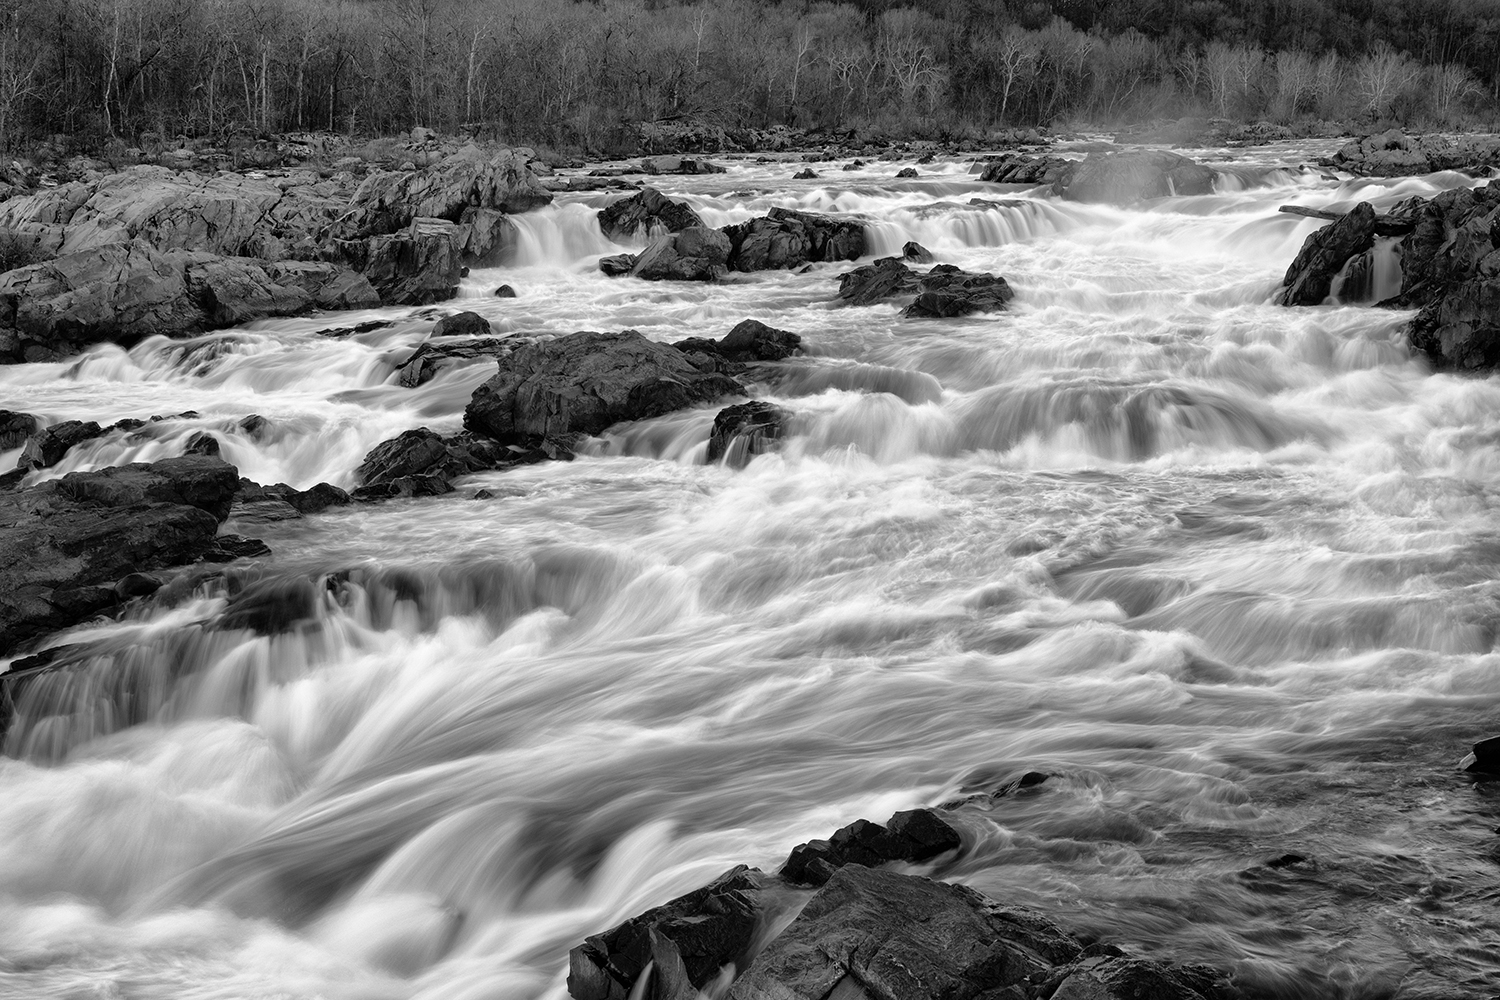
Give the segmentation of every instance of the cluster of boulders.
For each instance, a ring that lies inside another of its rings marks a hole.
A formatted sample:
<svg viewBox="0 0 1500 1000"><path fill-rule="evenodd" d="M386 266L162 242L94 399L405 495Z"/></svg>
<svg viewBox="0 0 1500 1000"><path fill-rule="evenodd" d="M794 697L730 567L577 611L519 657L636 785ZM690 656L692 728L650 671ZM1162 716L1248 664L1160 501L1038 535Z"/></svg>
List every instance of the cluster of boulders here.
<svg viewBox="0 0 1500 1000"><path fill-rule="evenodd" d="M1500 135L1465 135L1452 139L1439 135L1410 135L1394 129L1385 132L1349 141L1323 163L1355 175L1384 177L1419 175L1448 169L1477 175L1500 166Z"/></svg>
<svg viewBox="0 0 1500 1000"><path fill-rule="evenodd" d="M918 244L908 243L903 258L884 258L841 275L838 297L851 305L868 305L898 297L912 296L902 312L907 318L950 318L981 312L1000 311L1014 297L1014 293L1004 278L987 272L975 273L966 272L953 265L939 264L922 273L908 266L907 261L930 260L930 254Z"/></svg>
<svg viewBox="0 0 1500 1000"><path fill-rule="evenodd" d="M1218 176L1217 170L1181 155L1164 150L1092 151L1082 159L1070 159L1058 156L1009 153L987 158L979 177L988 183L1047 184L1054 195L1072 201L1126 205L1155 198L1209 194L1213 192Z"/></svg>
<svg viewBox="0 0 1500 1000"><path fill-rule="evenodd" d="M425 304L453 297L466 267L495 263L515 241L508 215L544 205L553 198L529 168L529 152L467 145L421 170L375 170L359 181L350 173L325 178L311 170L275 178L227 173L208 176L148 165L94 180L48 188L0 203L0 231L29 244L44 260L0 274L0 362L53 360L96 341L129 344L151 334L178 335L317 308L338 309Z"/></svg>
<svg viewBox="0 0 1500 1000"><path fill-rule="evenodd" d="M929 862L962 850L961 833L942 815L926 809L896 814L885 826L860 820L824 840L798 846L776 876L740 865L708 884L591 937L571 951L567 987L574 1000L675 1000L707 993L736 1000L822 1000L845 997L872 1000L1144 1000L1227 1000L1238 993L1223 974L1205 966L1173 965L1131 956L1113 945L1084 943L1036 912L992 900L970 888L885 869L885 864Z"/></svg>
<svg viewBox="0 0 1500 1000"><path fill-rule="evenodd" d="M1399 294L1377 305L1420 309L1409 327L1410 344L1441 368L1488 369L1500 364L1500 228L1494 221L1500 205L1500 185L1493 183L1479 187L1448 190L1430 199L1414 197L1399 204L1388 215L1378 215L1368 203L1361 203L1329 225L1310 235L1286 274L1277 302L1283 305L1317 305L1326 300L1337 277L1368 267L1378 236L1397 236L1402 280Z"/></svg>

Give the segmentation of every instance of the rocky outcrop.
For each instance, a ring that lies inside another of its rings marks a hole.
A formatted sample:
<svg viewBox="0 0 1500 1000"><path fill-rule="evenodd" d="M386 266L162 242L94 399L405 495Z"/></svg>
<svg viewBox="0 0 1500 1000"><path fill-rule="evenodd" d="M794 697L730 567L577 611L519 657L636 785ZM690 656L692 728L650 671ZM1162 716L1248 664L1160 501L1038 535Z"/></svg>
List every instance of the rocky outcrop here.
<svg viewBox="0 0 1500 1000"><path fill-rule="evenodd" d="M801 351L801 337L794 333L770 327L753 319L740 321L725 337L717 341L706 338L690 338L674 343L673 347L688 354L701 353L732 362L745 363L764 361L781 361Z"/></svg>
<svg viewBox="0 0 1500 1000"><path fill-rule="evenodd" d="M339 221L337 231L347 237L367 237L392 233L412 225L418 219L441 219L458 224L467 208L473 207L519 213L551 203L552 195L527 167L528 159L521 150L509 149L487 152L472 144L421 170L384 170L371 173L352 195L350 208Z"/></svg>
<svg viewBox="0 0 1500 1000"><path fill-rule="evenodd" d="M1315 305L1325 300L1332 280L1347 268L1356 267L1371 244L1380 218L1411 227L1397 245L1402 277L1400 294L1378 305L1420 309L1407 330L1411 344L1440 368L1491 369L1500 364L1500 227L1494 222L1500 211L1500 185L1492 184L1477 188L1448 190L1431 199L1414 198L1402 203L1387 217L1376 217L1368 204L1361 204L1344 217L1309 236L1287 276L1276 301L1288 305Z"/></svg>
<svg viewBox="0 0 1500 1000"><path fill-rule="evenodd" d="M470 206L460 214L458 235L461 258L466 267L491 267L502 266L510 260L518 243L518 230L507 214L496 209Z"/></svg>
<svg viewBox="0 0 1500 1000"><path fill-rule="evenodd" d="M1008 153L987 159L979 177L982 182L1016 184L1053 184L1071 161L1061 157L1041 156L1019 153Z"/></svg>
<svg viewBox="0 0 1500 1000"><path fill-rule="evenodd" d="M425 384L442 371L461 362L498 358L511 353L522 341L512 338L487 337L457 343L445 344L424 343L418 347L417 351L399 367L399 382L403 387L412 388Z"/></svg>
<svg viewBox="0 0 1500 1000"><path fill-rule="evenodd" d="M698 227L692 227L656 240L632 260L629 275L647 280L711 281L724 276L731 249L730 241L722 231Z"/></svg>
<svg viewBox="0 0 1500 1000"><path fill-rule="evenodd" d="M1412 136L1395 129L1348 142L1326 161L1326 165L1361 176L1414 176L1445 170L1453 170L1476 174L1500 165L1500 136L1488 135L1461 136L1454 140L1435 135Z"/></svg>
<svg viewBox="0 0 1500 1000"><path fill-rule="evenodd" d="M948 318L1003 309L1015 294L1003 277L990 274L965 272L953 265L937 265L924 274L914 271L898 258L884 258L840 276L839 298L853 305L870 305L890 298L914 294L913 300L902 312L907 318Z"/></svg>
<svg viewBox="0 0 1500 1000"><path fill-rule="evenodd" d="M822 885L838 869L852 863L872 867L895 861L922 862L961 848L961 839L957 830L931 810L920 809L896 813L884 826L865 820L859 820L837 831L828 839L809 842L795 847L779 873L782 877L799 884Z"/></svg>
<svg viewBox="0 0 1500 1000"><path fill-rule="evenodd" d="M16 411L0 410L0 450L9 450L24 444L29 437L37 432L40 423L34 415Z"/></svg>
<svg viewBox="0 0 1500 1000"><path fill-rule="evenodd" d="M474 473L544 460L552 455L540 449L510 446L468 431L443 437L425 427L419 427L382 442L365 455L354 476L361 486L352 495L357 500L384 499L392 496L437 495L451 491L451 480Z"/></svg>
<svg viewBox="0 0 1500 1000"><path fill-rule="evenodd" d="M808 263L856 260L868 251L863 223L782 208L772 208L766 216L723 228L731 244L728 265L730 269L743 272L800 267Z"/></svg>
<svg viewBox="0 0 1500 1000"><path fill-rule="evenodd" d="M1053 181L1053 192L1067 200L1084 202L1128 205L1142 200L1173 196L1212 194L1217 176L1216 171L1181 155L1161 150L1092 154L1080 161L1071 161L1059 169Z"/></svg>
<svg viewBox="0 0 1500 1000"><path fill-rule="evenodd" d="M756 400L724 408L716 415L709 437L706 461L711 464L722 461L731 468L743 468L754 456L772 451L785 435L790 413L783 408L765 401Z"/></svg>
<svg viewBox="0 0 1500 1000"><path fill-rule="evenodd" d="M53 424L32 433L25 441L22 453L15 466L29 470L49 468L57 464L73 446L102 436L106 431L97 422L91 421L68 420Z"/></svg>
<svg viewBox="0 0 1500 1000"><path fill-rule="evenodd" d="M489 321L479 314L468 310L445 316L434 325L431 336L435 338L459 336L466 337L477 337L490 335L492 331Z"/></svg>
<svg viewBox="0 0 1500 1000"><path fill-rule="evenodd" d="M345 245L345 250L387 305L426 305L452 298L457 292L462 276L461 249L463 234L457 225L443 218L416 218L401 232L373 237L366 241Z"/></svg>
<svg viewBox="0 0 1500 1000"><path fill-rule="evenodd" d="M502 442L524 444L543 438L564 439L575 434L596 434L618 422L651 417L741 392L739 384L723 374L700 372L679 350L650 341L634 330L617 333L583 332L529 344L499 360L499 372L474 393L463 418L467 428Z"/></svg>
<svg viewBox="0 0 1500 1000"><path fill-rule="evenodd" d="M314 272L282 271L278 282L259 261L181 250L159 252L141 240L82 251L0 275L0 357L11 362L52 360L99 341L128 345L153 334L172 336L237 324L259 316L295 314L312 307L330 283L341 282L341 293L369 303L369 294L359 291L360 283L335 266L323 265ZM315 296L302 283L317 287L317 281L325 281Z"/></svg>
<svg viewBox="0 0 1500 1000"><path fill-rule="evenodd" d="M113 610L123 602L115 583L132 574L183 564L214 554L217 529L228 513L239 481L234 467L213 457L185 457L69 475L37 486L0 495L0 656L27 640Z"/></svg>
<svg viewBox="0 0 1500 1000"><path fill-rule="evenodd" d="M1351 257L1369 250L1374 244L1376 214L1369 202L1362 202L1342 218L1310 235L1286 273L1283 290L1275 297L1278 305L1319 305L1329 297L1333 281Z"/></svg>
<svg viewBox="0 0 1500 1000"><path fill-rule="evenodd" d="M740 865L707 885L589 938L570 953L567 987L574 1000L679 1000L705 993L737 1000L824 1000L847 997L868 1000L1175 1000L1228 1000L1237 993L1218 971L1200 966L1176 966L1129 956L1113 945L1083 943L1040 914L990 899L970 888L877 867L900 851L876 851L892 842L893 831L905 829L924 858L959 845L957 833L930 809L895 816L887 826L855 822L831 838L862 854L835 867L823 863L810 898L788 876L804 844L776 877Z"/></svg>
<svg viewBox="0 0 1500 1000"><path fill-rule="evenodd" d="M664 155L641 160L641 172L652 175L665 174L713 174L726 172L726 168L705 159L668 155Z"/></svg>
<svg viewBox="0 0 1500 1000"><path fill-rule="evenodd" d="M606 237L617 242L626 242L642 237L652 238L694 227L703 228L705 223L688 205L668 199L653 187L646 187L638 193L611 203L597 214L601 230Z"/></svg>

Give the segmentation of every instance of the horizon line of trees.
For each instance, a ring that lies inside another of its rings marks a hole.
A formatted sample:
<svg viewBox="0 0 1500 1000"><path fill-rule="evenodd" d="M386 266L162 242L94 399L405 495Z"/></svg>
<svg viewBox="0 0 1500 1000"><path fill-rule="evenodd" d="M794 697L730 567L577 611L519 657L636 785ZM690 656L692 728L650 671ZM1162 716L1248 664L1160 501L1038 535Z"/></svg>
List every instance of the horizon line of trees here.
<svg viewBox="0 0 1500 1000"><path fill-rule="evenodd" d="M965 134L1012 126L1124 123L1190 114L1290 123L1309 118L1447 126L1491 120L1500 97L1500 0L795 0L0 0L0 145L11 149L61 133L95 144L137 140L144 134L206 136L324 129L351 134L386 134L420 125L444 130L481 129L508 140L611 151L631 145L636 124L688 119L729 127L863 127L893 134Z"/></svg>

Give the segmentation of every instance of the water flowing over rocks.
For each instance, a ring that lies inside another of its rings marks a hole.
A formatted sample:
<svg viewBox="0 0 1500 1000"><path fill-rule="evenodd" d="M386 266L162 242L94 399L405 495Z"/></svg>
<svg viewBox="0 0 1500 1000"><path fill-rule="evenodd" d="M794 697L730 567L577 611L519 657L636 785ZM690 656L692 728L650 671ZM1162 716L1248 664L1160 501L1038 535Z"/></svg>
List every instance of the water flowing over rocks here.
<svg viewBox="0 0 1500 1000"><path fill-rule="evenodd" d="M72 474L37 486L0 495L0 615L0 652L9 651L21 642L113 609L120 603L113 584L128 575L190 563L212 552L219 524L227 517L239 480L234 467L215 458L187 457Z"/></svg>
<svg viewBox="0 0 1500 1000"><path fill-rule="evenodd" d="M1022 153L1007 153L986 160L979 179L988 183L1033 184L1053 184L1072 161L1062 157L1038 156Z"/></svg>
<svg viewBox="0 0 1500 1000"><path fill-rule="evenodd" d="M783 208L774 208L765 216L723 229L732 246L728 262L729 269L745 272L799 267L807 263L848 261L859 258L867 252L865 231L862 223Z"/></svg>
<svg viewBox="0 0 1500 1000"><path fill-rule="evenodd" d="M730 241L722 231L701 227L692 227L656 240L632 260L628 274L646 280L713 281L724 277L731 250Z"/></svg>
<svg viewBox="0 0 1500 1000"><path fill-rule="evenodd" d="M419 171L376 171L366 178L353 194L349 210L338 220L337 230L360 238L396 232L423 218L438 218L459 224L465 210L472 206L519 214L552 202L553 196L527 167L528 159L520 150L512 149L489 153L469 144L437 164Z"/></svg>
<svg viewBox="0 0 1500 1000"><path fill-rule="evenodd" d="M516 448L467 431L443 437L425 427L418 427L379 444L366 455L354 474L361 487L353 492L353 498L361 500L384 499L394 496L439 495L451 491L451 480L473 473L544 460L551 456L544 450Z"/></svg>
<svg viewBox="0 0 1500 1000"><path fill-rule="evenodd" d="M1054 192L1066 200L1082 202L1128 205L1142 200L1178 196L1210 194L1214 189L1217 172L1182 155L1160 150L1090 154L1082 161L1073 161L1058 169L1053 185Z"/></svg>
<svg viewBox="0 0 1500 1000"><path fill-rule="evenodd" d="M783 408L767 402L756 400L728 407L717 413L710 433L706 458L707 463L723 462L733 468L741 468L755 456L771 451L785 435L790 413Z"/></svg>
<svg viewBox="0 0 1500 1000"><path fill-rule="evenodd" d="M1410 229L1397 245L1401 274L1400 293L1379 304L1420 310L1409 326L1410 344L1438 366L1461 369L1490 369L1500 362L1500 233L1494 223L1495 208L1500 207L1500 188L1492 184L1472 189L1462 188L1442 192L1429 199L1414 198L1400 204L1388 219L1380 220L1369 203L1362 203L1334 223L1310 235L1286 275L1277 302L1286 305L1316 305L1326 300L1333 280L1342 272L1366 266L1360 256L1370 253L1379 224Z"/></svg>
<svg viewBox="0 0 1500 1000"><path fill-rule="evenodd" d="M863 266L840 276L839 298L853 305L869 305L888 299L913 293L915 297L902 313L909 318L948 318L1003 309L1015 295L1004 278L987 273L971 274L953 265L940 264L923 273L914 271L897 258L882 258L873 264Z"/></svg>
<svg viewBox="0 0 1500 1000"><path fill-rule="evenodd" d="M480 337L455 343L439 344L424 342L399 368L399 382L403 387L414 388L426 384L439 373L457 363L500 357L510 353L523 341L513 338Z"/></svg>
<svg viewBox="0 0 1500 1000"><path fill-rule="evenodd" d="M670 200L653 187L647 187L635 194L615 201L598 212L599 226L606 237L617 242L625 242L642 236L656 237L666 233L675 233L690 228L704 228L704 222L692 209L683 203Z"/></svg>
<svg viewBox="0 0 1500 1000"><path fill-rule="evenodd" d="M540 438L564 438L576 434L595 434L616 423L650 417L742 392L741 385L725 375L700 372L677 349L650 341L633 330L619 333L583 332L526 345L499 361L499 373L476 390L464 414L465 427L503 442L525 444Z"/></svg>
<svg viewBox="0 0 1500 1000"><path fill-rule="evenodd" d="M746 319L737 324L724 337L717 341L706 338L692 338L674 343L673 347L688 354L702 354L737 363L781 361L801 351L801 338L798 334L773 328L754 319ZM716 369L718 365L711 365L710 370Z"/></svg>

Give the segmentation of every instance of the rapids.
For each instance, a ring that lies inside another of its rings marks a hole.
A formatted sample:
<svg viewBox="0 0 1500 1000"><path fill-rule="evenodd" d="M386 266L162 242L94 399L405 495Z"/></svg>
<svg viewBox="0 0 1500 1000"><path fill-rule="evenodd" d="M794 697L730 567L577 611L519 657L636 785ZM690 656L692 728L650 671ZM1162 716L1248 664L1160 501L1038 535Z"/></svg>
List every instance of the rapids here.
<svg viewBox="0 0 1500 1000"><path fill-rule="evenodd" d="M1229 968L1254 997L1480 997L1500 992L1500 795L1455 773L1468 742L1500 731L1500 379L1436 374L1401 343L1404 314L1353 303L1292 311L1269 300L1313 222L1276 213L1278 204L1378 207L1473 181L1458 175L1355 181L1297 167L1309 148L1281 147L1233 164L1216 193L1126 209L1058 203L1036 189L982 185L956 160L895 181L892 163L788 182L797 165L738 162L724 175L655 180L719 226L784 205L865 218L882 254L915 238L943 262L1003 274L1018 293L1007 313L950 321L901 320L895 306L836 306L836 266L742 276L722 285L649 284L599 275L595 260L612 251L592 217L613 195L575 194L516 220L523 236L512 267L472 273L459 301L514 335L634 328L657 340L720 335L747 316L802 334L810 359L764 393L796 414L790 443L739 471L702 464L714 406L611 429L575 461L474 476L451 496L336 509L303 520L226 526L265 539L276 555L235 574L263 590L301 586L317 609L313 625L269 639L242 628L212 579L137 617L53 637L76 664L23 704L0 763L0 996L64 1000L475 1000L562 997L568 948L741 862L765 866L853 819L957 799L974 849L939 873L1145 954ZM45 475L172 456L206 430L246 478L348 486L365 450L410 426L452 432L489 363L450 370L414 391L393 374L446 307L267 321L187 340L98 348L71 362L0 368L0 408L102 422L195 410L197 414L83 444ZM985 796L1030 769L1053 776L1023 794ZM385 325L338 339L318 331L374 320ZM259 438L236 426L251 412L271 421Z"/></svg>

